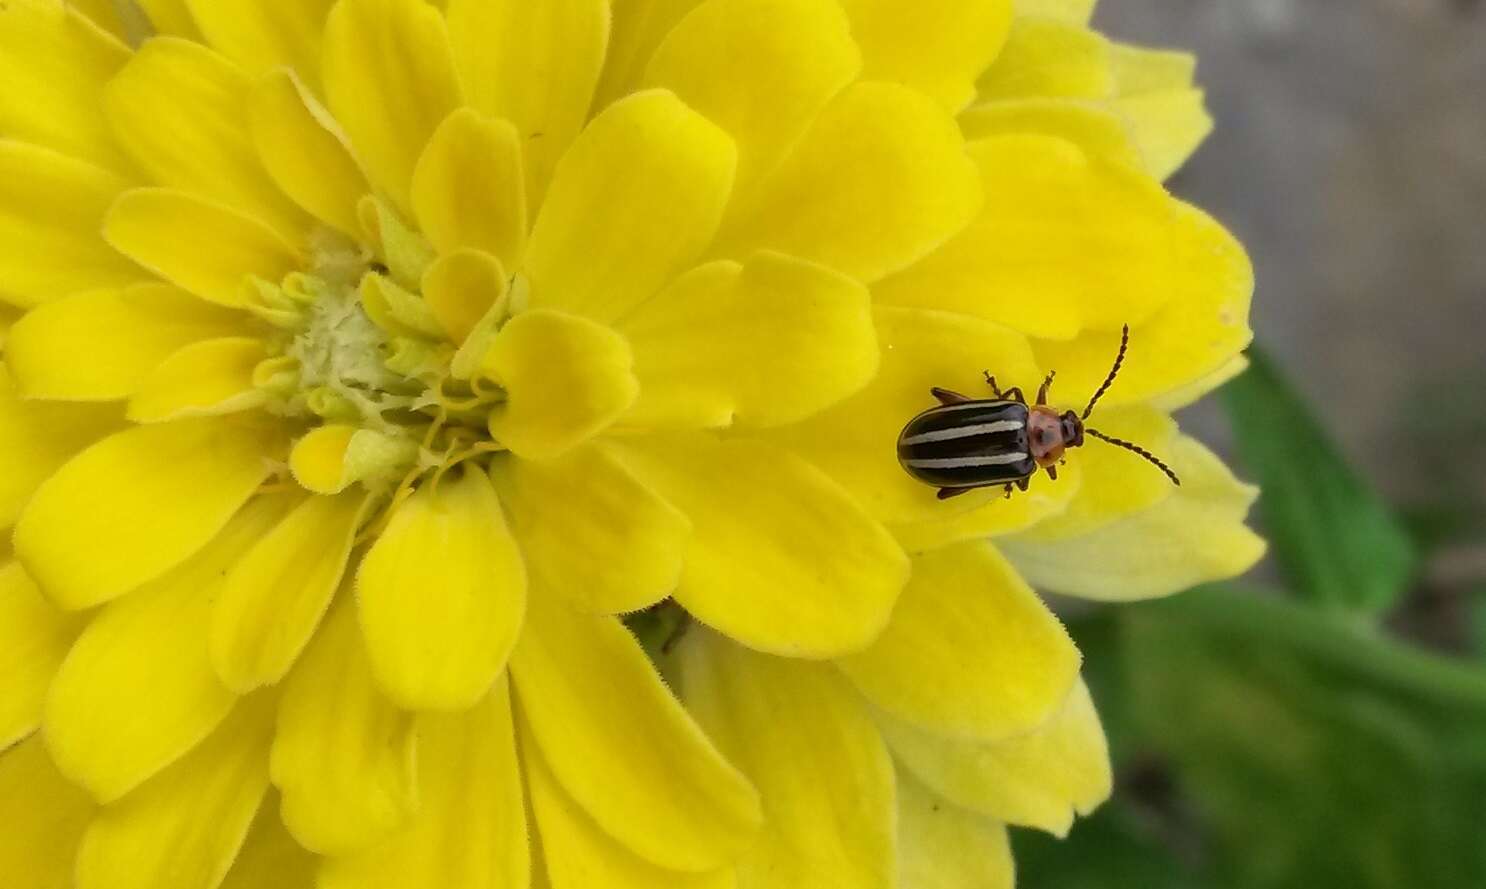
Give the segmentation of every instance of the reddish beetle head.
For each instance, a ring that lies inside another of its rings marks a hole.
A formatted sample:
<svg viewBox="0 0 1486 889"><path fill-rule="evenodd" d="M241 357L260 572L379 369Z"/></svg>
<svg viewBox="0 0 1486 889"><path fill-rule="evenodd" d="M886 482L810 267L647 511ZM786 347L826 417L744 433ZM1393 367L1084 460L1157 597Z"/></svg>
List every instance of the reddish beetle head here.
<svg viewBox="0 0 1486 889"><path fill-rule="evenodd" d="M1027 427L1029 448L1032 456L1039 466L1045 467L1054 466L1062 459L1065 449L1080 446L1084 443L1084 431L1082 421L1074 411L1068 411L1060 416L1054 409L1044 406L1030 408Z"/></svg>

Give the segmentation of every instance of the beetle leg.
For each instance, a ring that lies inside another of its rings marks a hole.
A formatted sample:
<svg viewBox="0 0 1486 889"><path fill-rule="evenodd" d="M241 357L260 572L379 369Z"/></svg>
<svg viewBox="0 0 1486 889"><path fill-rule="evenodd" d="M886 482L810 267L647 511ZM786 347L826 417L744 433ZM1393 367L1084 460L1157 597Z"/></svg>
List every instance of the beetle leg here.
<svg viewBox="0 0 1486 889"><path fill-rule="evenodd" d="M1011 483L1007 483L1004 487L1004 498L1002 499L1010 500L1012 496L1013 492L1013 486Z"/></svg>
<svg viewBox="0 0 1486 889"><path fill-rule="evenodd" d="M947 500L967 493L975 489L971 487L958 487L954 488L940 488L937 495L939 500Z"/></svg>
<svg viewBox="0 0 1486 889"><path fill-rule="evenodd" d="M932 395L943 405L950 405L967 402L973 400L968 397L947 389L935 387L930 390Z"/></svg>
<svg viewBox="0 0 1486 889"><path fill-rule="evenodd" d="M1025 492L1028 490L1030 483L1030 478L1024 478L1016 481L1015 483L1020 491Z"/></svg>
<svg viewBox="0 0 1486 889"><path fill-rule="evenodd" d="M996 381L996 378L987 370L983 371L984 378L991 391L994 398L999 399L1002 397L1002 393Z"/></svg>
<svg viewBox="0 0 1486 889"><path fill-rule="evenodd" d="M1045 468L1048 475L1051 480L1057 480L1057 471L1055 466L1050 465Z"/></svg>
<svg viewBox="0 0 1486 889"><path fill-rule="evenodd" d="M1050 387L1056 375L1056 371L1052 371L1047 374L1038 392L1036 405L1042 406L1047 404L1047 398Z"/></svg>
<svg viewBox="0 0 1486 889"><path fill-rule="evenodd" d="M1025 396L1019 387L1013 387L1002 392L998 397L1005 400L1014 401L1021 404L1026 404Z"/></svg>

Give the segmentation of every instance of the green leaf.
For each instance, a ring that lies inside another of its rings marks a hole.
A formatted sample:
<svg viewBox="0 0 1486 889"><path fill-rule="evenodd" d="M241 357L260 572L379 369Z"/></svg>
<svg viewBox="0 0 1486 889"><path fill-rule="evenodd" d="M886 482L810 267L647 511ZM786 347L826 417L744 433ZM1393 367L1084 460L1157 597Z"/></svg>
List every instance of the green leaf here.
<svg viewBox="0 0 1486 889"><path fill-rule="evenodd" d="M1486 816L1486 670L1476 663L1441 659L1381 638L1369 630L1336 622L1308 607L1250 589L1214 587L1126 611L1124 653L1135 716L1147 743L1172 763L1179 786L1205 826L1215 867L1229 885L1243 889L1288 889L1295 886L1391 889L1398 887L1473 887L1486 885L1486 843L1481 842Z"/></svg>
<svg viewBox="0 0 1486 889"><path fill-rule="evenodd" d="M1320 604L1338 609L1376 613L1394 606L1412 576L1417 556L1409 537L1373 489L1351 467L1322 424L1261 350L1250 348L1251 368L1224 389L1224 402L1230 415L1242 462L1256 475L1262 489L1259 506L1275 555L1297 592Z"/></svg>

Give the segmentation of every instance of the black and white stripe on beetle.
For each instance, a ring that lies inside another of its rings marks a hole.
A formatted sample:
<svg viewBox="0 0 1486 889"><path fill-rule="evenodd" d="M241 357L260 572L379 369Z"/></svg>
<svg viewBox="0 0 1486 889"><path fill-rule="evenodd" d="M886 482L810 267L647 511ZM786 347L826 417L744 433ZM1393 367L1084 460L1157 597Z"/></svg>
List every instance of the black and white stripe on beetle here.
<svg viewBox="0 0 1486 889"><path fill-rule="evenodd" d="M1028 405L1019 387L1001 391L988 370L985 377L994 397L977 400L937 386L930 393L941 403L910 420L900 435L897 449L900 463L912 477L939 488L939 499L947 499L982 487L1004 486L1008 498L1014 486L1025 492L1039 467L1055 480L1066 449L1083 446L1086 435L1133 452L1159 468L1178 486L1181 480L1165 463L1141 447L1083 425L1118 375L1128 349L1129 326L1123 328L1120 348L1112 369L1081 414L1069 409L1061 413L1046 402L1055 373L1049 373L1039 389L1035 405Z"/></svg>

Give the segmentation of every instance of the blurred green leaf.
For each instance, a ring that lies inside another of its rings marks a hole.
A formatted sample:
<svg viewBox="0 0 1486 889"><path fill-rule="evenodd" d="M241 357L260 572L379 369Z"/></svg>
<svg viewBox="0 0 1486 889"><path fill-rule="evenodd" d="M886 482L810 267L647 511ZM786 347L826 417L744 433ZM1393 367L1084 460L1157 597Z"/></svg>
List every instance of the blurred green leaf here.
<svg viewBox="0 0 1486 889"><path fill-rule="evenodd" d="M1476 663L1443 660L1380 638L1368 630L1338 623L1307 607L1251 590L1212 587L1126 612L1124 653L1135 716L1148 744L1171 762L1180 789L1205 826L1221 885L1242 889L1345 888L1350 889L1465 889L1486 884L1486 670Z"/></svg>
<svg viewBox="0 0 1486 889"><path fill-rule="evenodd" d="M1012 835L1020 889L1193 889L1207 885L1127 808L1117 805L1108 805L1092 816L1077 823L1066 841L1032 830L1014 830Z"/></svg>
<svg viewBox="0 0 1486 889"><path fill-rule="evenodd" d="M1263 489L1259 504L1276 558L1298 592L1319 603L1346 610L1379 612L1395 604L1412 576L1417 557L1409 537L1372 488L1354 471L1321 423L1262 350L1250 348L1251 368L1222 390L1241 458Z"/></svg>

